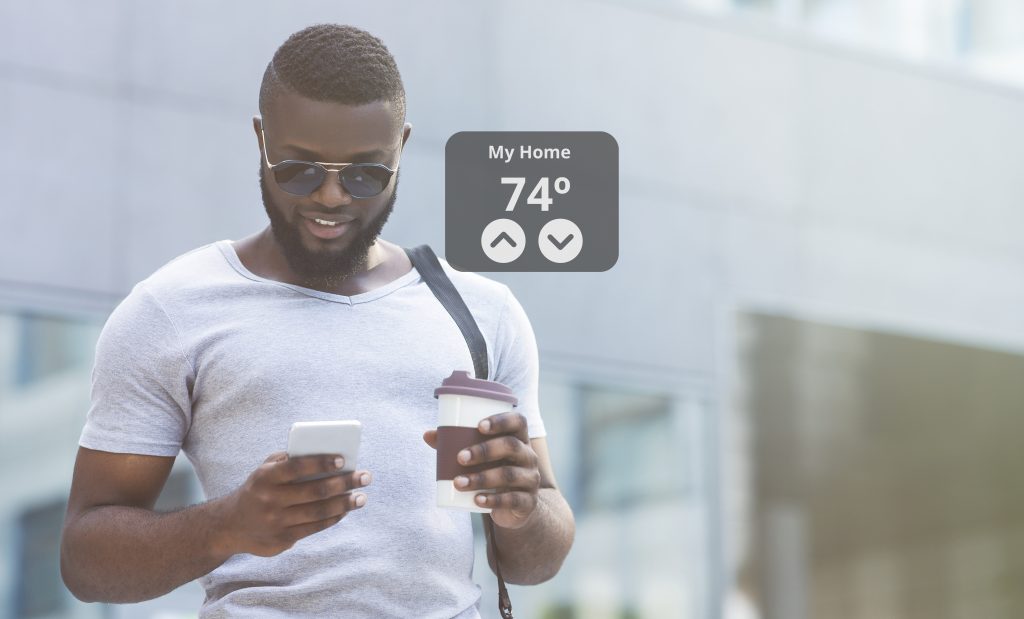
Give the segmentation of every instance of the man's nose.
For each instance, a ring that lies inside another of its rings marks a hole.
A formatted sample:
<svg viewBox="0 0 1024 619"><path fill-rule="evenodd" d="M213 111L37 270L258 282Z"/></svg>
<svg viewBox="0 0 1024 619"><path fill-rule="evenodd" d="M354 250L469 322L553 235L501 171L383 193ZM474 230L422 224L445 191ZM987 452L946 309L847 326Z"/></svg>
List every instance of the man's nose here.
<svg viewBox="0 0 1024 619"><path fill-rule="evenodd" d="M311 197L316 201L326 207L340 206L349 204L354 198L346 191L341 183L340 175L340 171L336 170L328 170L327 176Z"/></svg>

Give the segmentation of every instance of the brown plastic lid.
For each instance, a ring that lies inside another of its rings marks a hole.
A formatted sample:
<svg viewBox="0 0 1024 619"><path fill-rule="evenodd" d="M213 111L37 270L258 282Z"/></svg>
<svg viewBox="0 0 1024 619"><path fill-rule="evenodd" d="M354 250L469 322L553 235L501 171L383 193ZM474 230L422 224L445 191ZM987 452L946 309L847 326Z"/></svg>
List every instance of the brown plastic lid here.
<svg viewBox="0 0 1024 619"><path fill-rule="evenodd" d="M435 399L441 394L450 394L474 396L504 401L516 406L519 399L514 395L510 388L501 383L471 377L468 371L454 371L451 375L442 381L442 385L434 390Z"/></svg>

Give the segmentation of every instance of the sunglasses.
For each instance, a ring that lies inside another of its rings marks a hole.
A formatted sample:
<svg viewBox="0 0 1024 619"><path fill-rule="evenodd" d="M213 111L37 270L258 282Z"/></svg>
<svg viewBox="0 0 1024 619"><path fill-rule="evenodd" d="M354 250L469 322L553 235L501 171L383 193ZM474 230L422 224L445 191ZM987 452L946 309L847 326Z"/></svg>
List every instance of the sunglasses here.
<svg viewBox="0 0 1024 619"><path fill-rule="evenodd" d="M370 198L382 193L397 170L397 162L394 169L380 163L336 163L295 160L286 160L271 165L267 156L268 147L261 124L260 131L263 140L265 161L279 187L287 193L298 196L307 196L317 190L327 177L329 170L324 166L338 167L340 183L353 198Z"/></svg>

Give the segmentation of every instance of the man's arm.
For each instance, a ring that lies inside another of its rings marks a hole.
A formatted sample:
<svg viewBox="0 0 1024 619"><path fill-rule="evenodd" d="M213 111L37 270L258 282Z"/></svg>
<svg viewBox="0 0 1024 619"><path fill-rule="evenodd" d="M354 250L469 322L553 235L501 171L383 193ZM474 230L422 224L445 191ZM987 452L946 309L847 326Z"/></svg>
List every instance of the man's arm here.
<svg viewBox="0 0 1024 619"><path fill-rule="evenodd" d="M540 475L540 487L537 493L537 504L523 526L514 530L496 525L494 529L501 562L502 577L509 583L521 585L533 585L549 580L557 574L573 543L575 531L574 517L568 503L558 489L552 468L545 438L534 438L529 441L537 456ZM489 543L487 549L489 564L493 572L496 567ZM489 539L489 532L485 526L485 535Z"/></svg>
<svg viewBox="0 0 1024 619"><path fill-rule="evenodd" d="M157 513L152 510L176 458L105 452L79 447L61 542L60 563L65 586L80 600L121 603L136 602L157 597L214 569L229 557L218 541L223 501L213 501L171 513Z"/></svg>
<svg viewBox="0 0 1024 619"><path fill-rule="evenodd" d="M96 451L80 446L61 541L61 572L65 585L79 600L119 603L136 602L155 598L212 571L235 553L245 552L268 557L290 548L298 540L338 523L349 511L365 506L366 494L350 492L373 481L367 470L310 481L294 481L318 473L336 473L343 465L334 455L287 458L283 451L270 455L237 490L223 497L171 513L152 512L175 458Z"/></svg>

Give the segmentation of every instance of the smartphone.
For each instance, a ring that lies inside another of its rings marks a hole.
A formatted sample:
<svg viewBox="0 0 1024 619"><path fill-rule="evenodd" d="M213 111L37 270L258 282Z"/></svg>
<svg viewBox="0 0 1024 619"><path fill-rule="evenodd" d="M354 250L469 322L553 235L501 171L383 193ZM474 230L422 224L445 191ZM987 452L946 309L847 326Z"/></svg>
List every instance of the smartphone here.
<svg viewBox="0 0 1024 619"><path fill-rule="evenodd" d="M361 436L361 422L354 420L320 421L294 422L289 430L287 453L289 457L323 454L341 454L345 459L344 467L336 473L322 473L296 480L305 481L324 478L331 475L353 472L356 467Z"/></svg>

